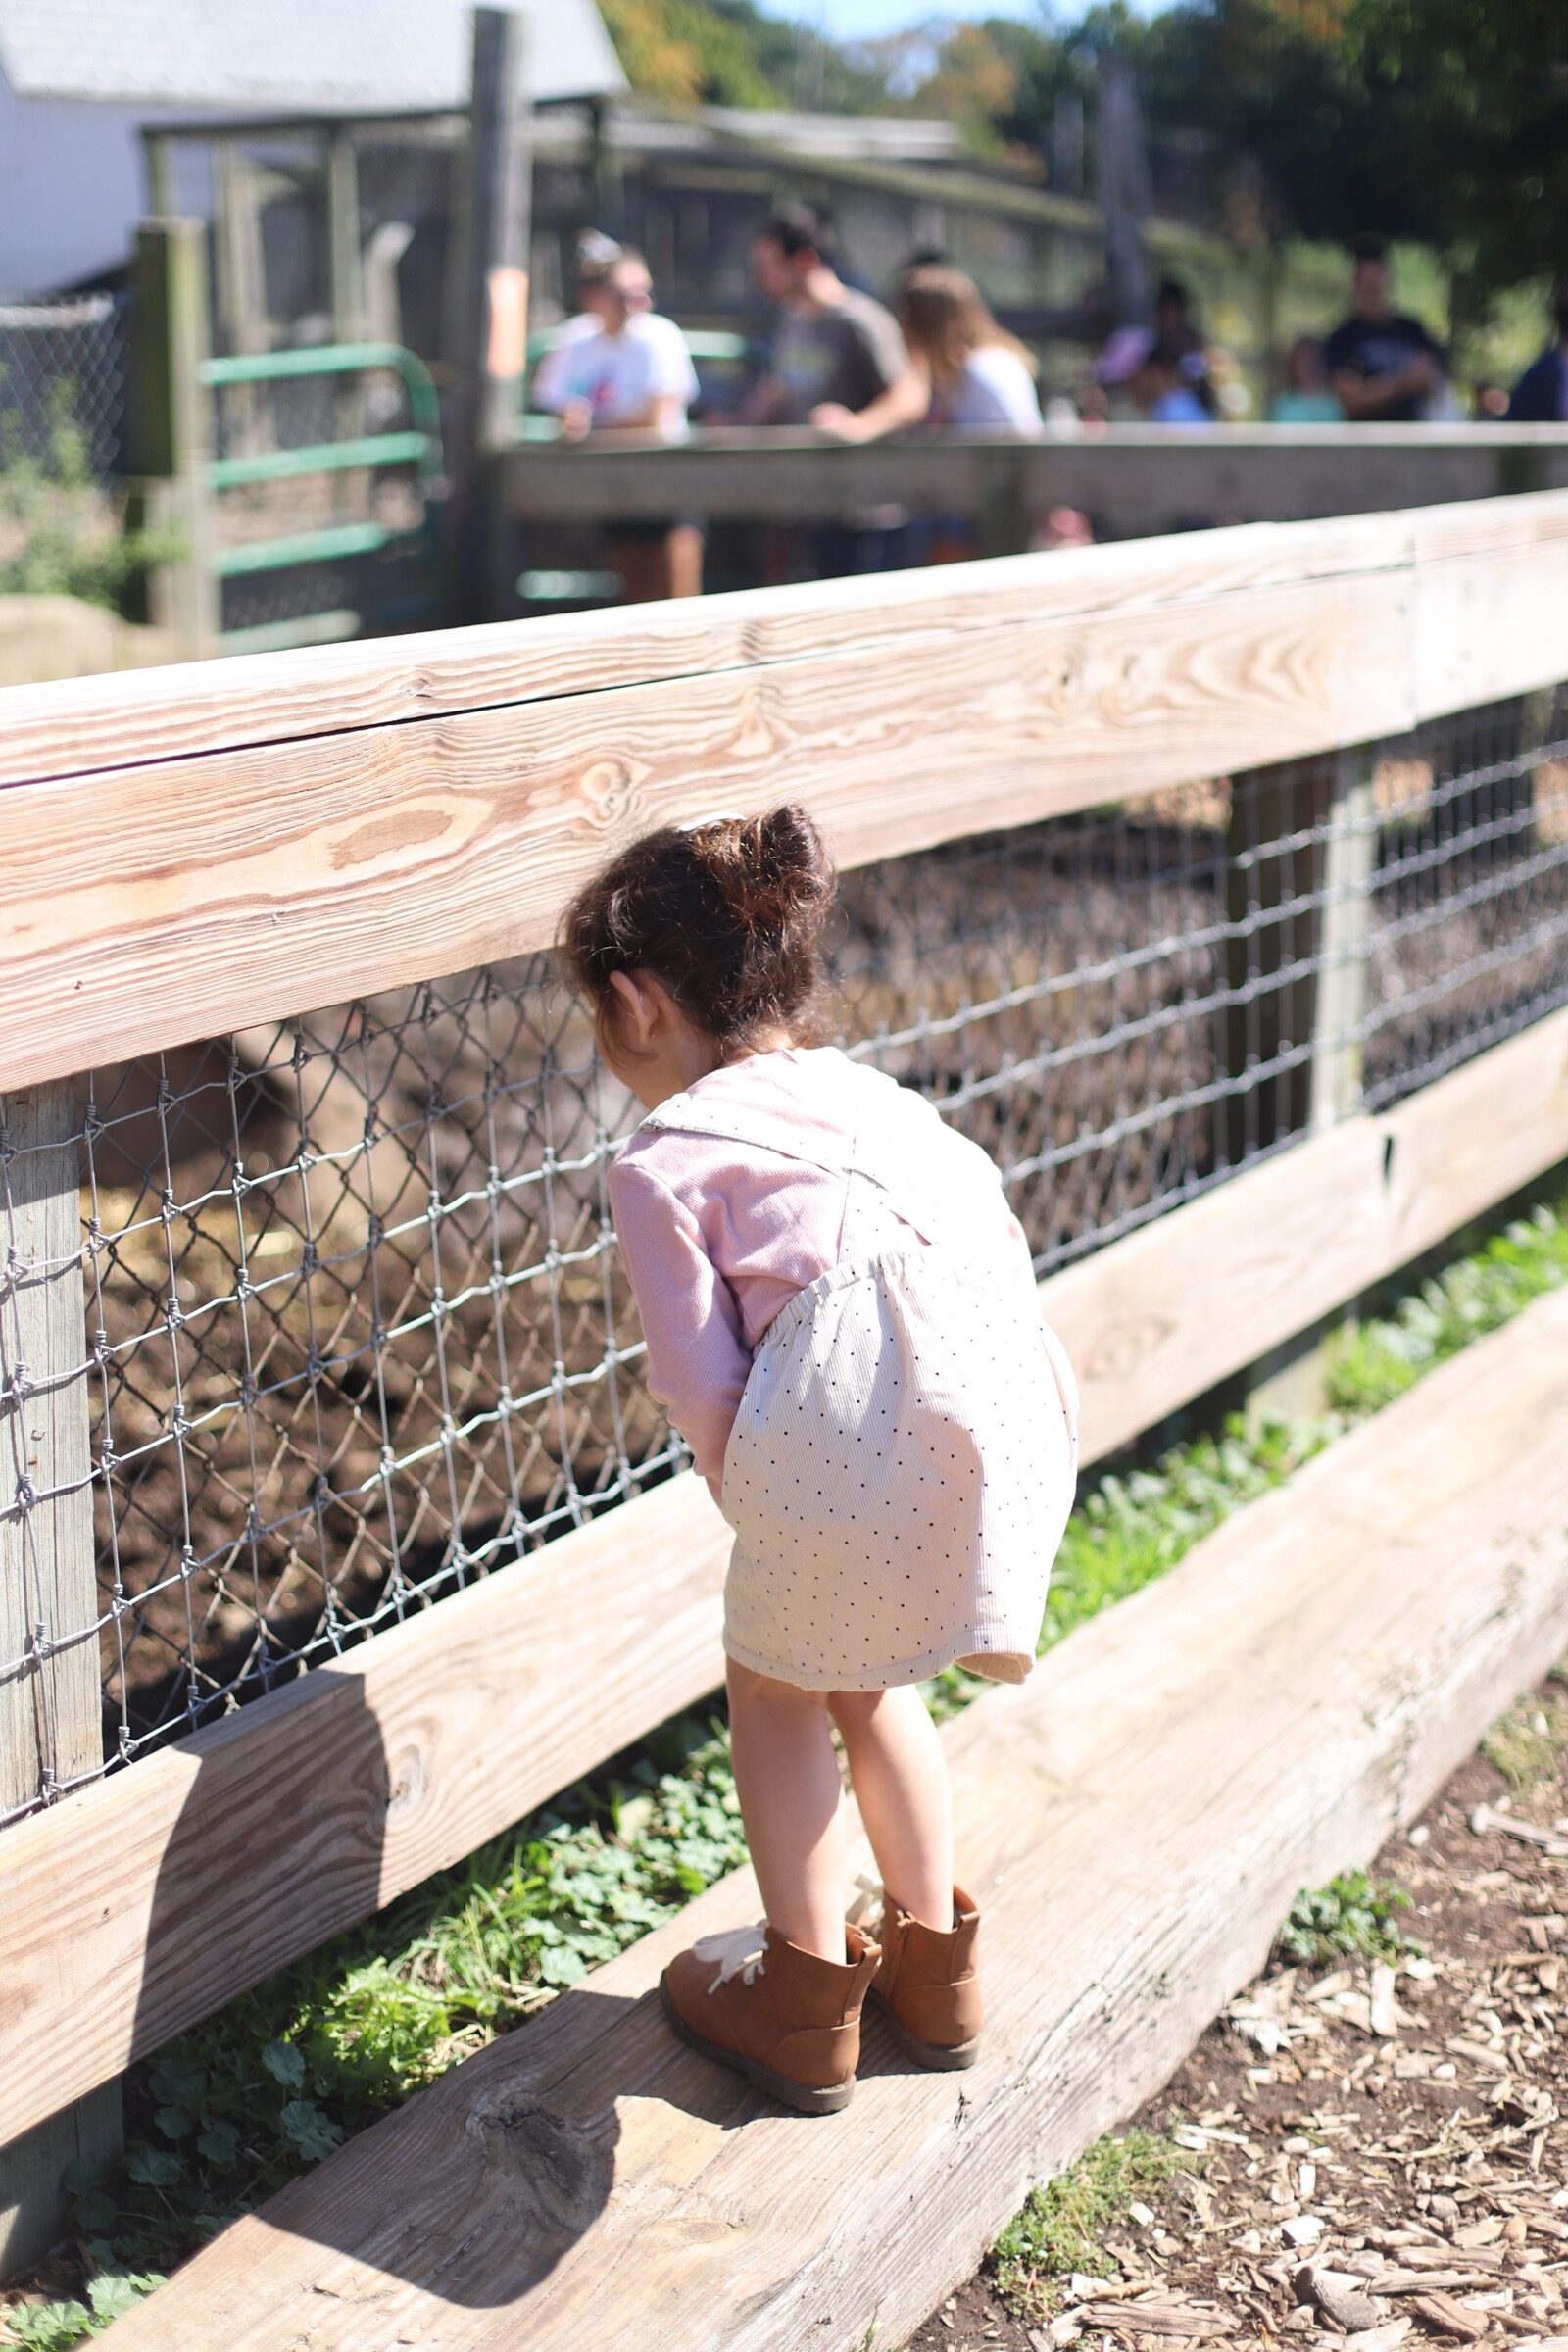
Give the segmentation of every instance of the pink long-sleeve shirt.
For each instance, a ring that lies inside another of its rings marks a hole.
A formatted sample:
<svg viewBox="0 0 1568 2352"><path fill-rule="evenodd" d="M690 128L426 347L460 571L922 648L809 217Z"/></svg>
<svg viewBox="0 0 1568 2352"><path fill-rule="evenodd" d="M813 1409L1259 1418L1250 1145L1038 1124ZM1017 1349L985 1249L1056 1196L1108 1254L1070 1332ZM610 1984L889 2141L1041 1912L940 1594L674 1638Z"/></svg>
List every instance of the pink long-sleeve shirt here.
<svg viewBox="0 0 1568 2352"><path fill-rule="evenodd" d="M781 1125L790 1149L774 1151L725 1136L645 1124L631 1136L609 1174L611 1201L621 1250L644 1323L650 1392L666 1405L692 1450L697 1467L717 1497L727 1443L759 1342L787 1300L839 1262L850 1183L846 1171L864 1085L886 1085L834 1049L787 1048L720 1067L698 1082L688 1093L719 1126L732 1112L740 1125ZM858 1236L901 1247L922 1223L914 1184L935 1160L956 1156L985 1172L983 1194L1016 1234L993 1168L980 1152L946 1129L930 1105L905 1098L902 1106L931 1148L924 1168L910 1168L911 1200L902 1206L897 1186L869 1188L858 1219Z"/></svg>

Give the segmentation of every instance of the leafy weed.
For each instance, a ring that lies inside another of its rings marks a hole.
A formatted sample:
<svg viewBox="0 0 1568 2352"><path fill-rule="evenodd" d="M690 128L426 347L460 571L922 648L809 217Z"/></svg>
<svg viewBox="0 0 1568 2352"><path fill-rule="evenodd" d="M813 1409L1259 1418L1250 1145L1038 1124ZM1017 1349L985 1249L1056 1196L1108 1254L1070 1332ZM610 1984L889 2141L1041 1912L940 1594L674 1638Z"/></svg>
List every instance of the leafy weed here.
<svg viewBox="0 0 1568 2352"><path fill-rule="evenodd" d="M1355 1870L1338 1875L1325 1887L1298 1891L1278 1939L1277 1950L1286 1960L1311 1967L1347 1957L1395 1960L1416 1949L1399 1925L1396 1913L1412 1908L1410 1895L1392 1882L1371 1881L1363 1870Z"/></svg>

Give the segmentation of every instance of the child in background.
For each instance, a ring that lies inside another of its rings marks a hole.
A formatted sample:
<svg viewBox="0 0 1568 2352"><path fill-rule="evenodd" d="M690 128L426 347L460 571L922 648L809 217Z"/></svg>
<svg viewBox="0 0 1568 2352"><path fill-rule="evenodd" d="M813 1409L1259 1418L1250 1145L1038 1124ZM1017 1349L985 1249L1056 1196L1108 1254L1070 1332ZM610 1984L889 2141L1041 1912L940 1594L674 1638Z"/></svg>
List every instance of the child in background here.
<svg viewBox="0 0 1568 2352"><path fill-rule="evenodd" d="M647 1335L649 1386L669 1407L736 1538L725 1587L725 1631L735 1781L767 1920L755 1930L703 1939L666 1970L661 1991L671 2026L688 2043L808 2114L842 2109L854 2089L863 1996L876 1993L906 2055L929 2068L967 2067L978 2053L977 1908L955 1881L944 1752L916 1685L956 1660L996 1679L1021 1682L1033 1665L1051 1565L1070 1508L1076 1466L1076 1391L1062 1349L1042 1324L1028 1250L992 1162L918 1096L822 1043L820 944L836 882L811 819L791 807L647 834L585 887L566 913L564 966L593 1007L603 1055L648 1111L610 1174L614 1222ZM846 1864L833 1724L837 1725L885 1890L876 1936L845 1923Z"/></svg>
<svg viewBox="0 0 1568 2352"><path fill-rule="evenodd" d="M1299 335L1291 343L1286 362L1287 387L1275 396L1270 407L1269 421L1284 424L1344 423L1345 413L1330 383L1322 341L1310 335Z"/></svg>

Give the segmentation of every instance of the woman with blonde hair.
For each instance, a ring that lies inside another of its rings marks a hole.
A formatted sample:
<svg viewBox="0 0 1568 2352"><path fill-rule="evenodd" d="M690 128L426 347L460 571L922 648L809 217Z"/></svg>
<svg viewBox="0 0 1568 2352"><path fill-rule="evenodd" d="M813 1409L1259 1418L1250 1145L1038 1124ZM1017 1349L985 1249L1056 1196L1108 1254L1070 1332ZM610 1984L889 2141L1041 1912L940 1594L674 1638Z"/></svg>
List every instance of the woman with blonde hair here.
<svg viewBox="0 0 1568 2352"><path fill-rule="evenodd" d="M909 357L909 369L881 398L857 415L828 404L813 410L810 420L814 427L843 440L865 441L918 422L946 428L1005 431L1037 437L1043 430L1031 354L996 320L973 279L947 262L929 261L907 269L900 280L895 307Z"/></svg>

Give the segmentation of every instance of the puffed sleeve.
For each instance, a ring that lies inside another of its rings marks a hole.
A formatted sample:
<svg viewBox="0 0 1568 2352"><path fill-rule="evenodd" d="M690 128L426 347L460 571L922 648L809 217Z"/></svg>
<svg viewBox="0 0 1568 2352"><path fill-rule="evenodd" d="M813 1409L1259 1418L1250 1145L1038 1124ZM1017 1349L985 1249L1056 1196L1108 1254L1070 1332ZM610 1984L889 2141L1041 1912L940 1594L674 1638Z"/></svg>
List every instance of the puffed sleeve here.
<svg viewBox="0 0 1568 2352"><path fill-rule="evenodd" d="M670 1188L639 1163L622 1161L610 1171L610 1195L621 1254L637 1302L647 1342L649 1390L667 1409L692 1450L697 1467L718 1498L726 1445L752 1364L734 1296L705 1250L697 1222Z"/></svg>

